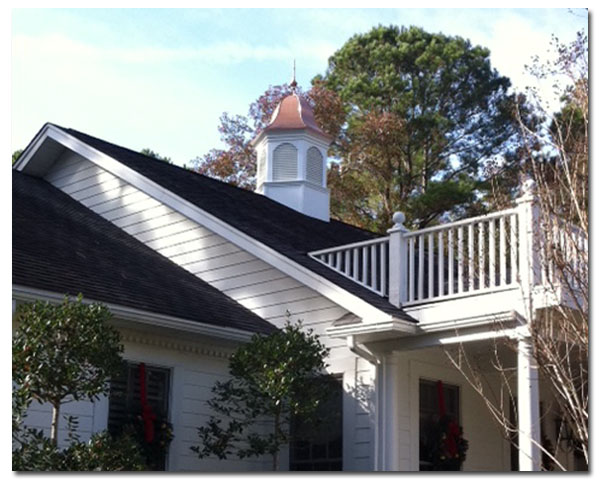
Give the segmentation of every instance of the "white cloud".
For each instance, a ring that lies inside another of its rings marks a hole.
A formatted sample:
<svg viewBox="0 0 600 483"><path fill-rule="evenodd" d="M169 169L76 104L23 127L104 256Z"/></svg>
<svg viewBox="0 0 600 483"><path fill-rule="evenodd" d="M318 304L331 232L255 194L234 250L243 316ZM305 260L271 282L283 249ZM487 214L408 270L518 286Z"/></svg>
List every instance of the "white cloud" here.
<svg viewBox="0 0 600 483"><path fill-rule="evenodd" d="M246 42L218 42L198 48L127 47L107 47L87 44L74 40L63 34L52 34L38 37L22 35L16 35L13 39L13 57L22 59L33 56L51 57L77 59L83 62L112 61L127 64L141 64L183 61L199 61L220 64L239 63L245 61L286 60L292 57L293 48L288 45L273 46L263 45L252 45ZM298 49L306 55L322 55L323 47L330 49L330 44L325 45L313 42L304 42Z"/></svg>

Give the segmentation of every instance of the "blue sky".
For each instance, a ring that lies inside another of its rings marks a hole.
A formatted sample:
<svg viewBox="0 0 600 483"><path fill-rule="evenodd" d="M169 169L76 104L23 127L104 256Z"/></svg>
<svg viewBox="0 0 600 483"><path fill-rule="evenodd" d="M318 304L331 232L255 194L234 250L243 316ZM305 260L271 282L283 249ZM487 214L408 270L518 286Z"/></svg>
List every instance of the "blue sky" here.
<svg viewBox="0 0 600 483"><path fill-rule="evenodd" d="M534 83L524 72L523 66L535 55L546 56L552 33L564 41L572 41L577 30L587 29L586 10L546 9L323 9L98 10L94 9L69 10L12 10L11 109L11 150L24 147L46 121L73 128L137 150L148 147L182 164L220 145L217 124L222 112L245 114L249 104L271 84L279 84L290 80L292 60L296 58L298 83L307 88L313 75L325 72L328 58L353 34L367 31L379 24L416 25L432 31L461 36L490 49L492 65L511 79L517 89Z"/></svg>

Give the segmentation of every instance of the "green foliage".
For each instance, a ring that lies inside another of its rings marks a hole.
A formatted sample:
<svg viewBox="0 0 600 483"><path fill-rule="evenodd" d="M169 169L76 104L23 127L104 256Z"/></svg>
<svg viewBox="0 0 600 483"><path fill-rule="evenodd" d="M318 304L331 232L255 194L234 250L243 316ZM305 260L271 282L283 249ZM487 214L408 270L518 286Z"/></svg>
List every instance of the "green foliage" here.
<svg viewBox="0 0 600 483"><path fill-rule="evenodd" d="M77 422L72 416L68 418L68 446L63 449L58 447L56 430L60 405L65 402L86 399L91 401L108 392L110 378L117 373L122 364L121 353L123 349L118 331L107 323L112 316L107 308L99 304L83 304L81 295L72 302L66 295L61 304L37 301L18 306L16 317L17 326L13 338L13 471L95 471L140 470L145 468L142 453L132 434L125 433L115 439L105 432L93 435L89 442L80 442L76 436ZM41 431L26 427L23 422L25 414L33 400L43 403L48 402L54 407L51 438Z"/></svg>
<svg viewBox="0 0 600 483"><path fill-rule="evenodd" d="M191 448L200 458L215 455L222 460L233 454L240 458L269 454L273 456L273 467L278 468L277 457L280 446L290 441L291 418L301 417L306 421L315 414L320 402L324 398L327 385L319 383L325 368L324 360L328 352L311 330L304 330L300 323L292 324L288 321L283 329L268 336L255 335L249 343L239 348L230 358L229 369L231 378L224 382L217 382L213 388L213 397L208 403L210 407L220 417L212 416L206 425L198 429L201 445ZM272 431L266 433L256 427L256 423L267 419L273 422Z"/></svg>
<svg viewBox="0 0 600 483"><path fill-rule="evenodd" d="M22 149L21 149L14 151L12 154L12 164L13 166L19 157L20 157L24 150Z"/></svg>
<svg viewBox="0 0 600 483"><path fill-rule="evenodd" d="M437 421L430 424L426 429L425 439L426 443L422 449L426 461L431 462L432 466L429 470L436 471L459 471L466 458L466 453L469 447L468 441L464 439L462 427L459 427L449 416L444 415Z"/></svg>
<svg viewBox="0 0 600 483"><path fill-rule="evenodd" d="M111 316L107 308L99 304L84 305L81 294L74 302L66 296L60 305L37 301L19 306L16 315L17 328L13 336L13 381L18 388L16 397L20 404L33 400L43 403L48 402L53 408L51 431L51 441L57 442L58 419L61 404L69 401L87 399L91 401L108 392L110 378L117 373L122 363L120 354L123 350L118 331L107 324ZM13 426L16 417L13 413ZM17 419L23 418L17 414Z"/></svg>
<svg viewBox="0 0 600 483"><path fill-rule="evenodd" d="M67 448L61 449L49 438L44 436L42 431L28 429L22 443L13 453L13 471L133 471L146 469L141 451L134 437L129 434L124 434L114 438L106 432L94 434L88 442L73 440Z"/></svg>
<svg viewBox="0 0 600 483"><path fill-rule="evenodd" d="M54 471L64 469L63 459L57 445L49 438L43 435L43 431L26 428L22 432L16 448L13 448L12 459L12 467L13 471ZM13 431L13 445L15 444Z"/></svg>
<svg viewBox="0 0 600 483"><path fill-rule="evenodd" d="M406 212L409 222L421 227L438 221L441 209L456 217L477 199L478 191L486 190L482 183L484 162L497 155L505 155L514 148L513 143L518 131L513 108L518 99L506 93L511 83L490 67L489 51L462 38L429 33L417 27L404 28L379 26L367 33L353 36L330 58L326 76L314 78L339 95L346 109L346 118L336 153L341 162L334 177L330 177L334 215L345 220L379 231L389 228L393 212L399 209ZM438 195L443 192L450 195L448 201Z"/></svg>
<svg viewBox="0 0 600 483"><path fill-rule="evenodd" d="M168 162L166 163L172 164L172 161L170 157L162 156L158 153L153 151L154 150L147 148L145 148L140 151L141 154L154 158L158 160Z"/></svg>
<svg viewBox="0 0 600 483"><path fill-rule="evenodd" d="M13 337L13 381L28 392L31 398L42 403L47 402L56 403L85 399L92 401L100 394L107 394L109 378L118 371L122 362L120 354L123 350L118 331L107 324L112 315L107 308L99 304L83 304L81 294L76 301L70 301L66 296L61 304L37 301L19 306L16 314L17 328Z"/></svg>
<svg viewBox="0 0 600 483"><path fill-rule="evenodd" d="M171 423L166 420L159 417L154 421L154 439L150 442L146 441L145 434L145 425L142 416L138 414L127 424L125 424L120 434L129 434L133 436L138 443L141 452L150 470L160 469L160 467L164 461L166 453L170 444L173 439L173 427Z"/></svg>
<svg viewBox="0 0 600 483"><path fill-rule="evenodd" d="M68 471L129 471L146 469L143 454L134 435L125 433L113 438L108 432L95 433L88 442L76 442L64 451L64 463Z"/></svg>
<svg viewBox="0 0 600 483"><path fill-rule="evenodd" d="M203 156L195 158L192 162L197 172L223 181L245 189L254 190L256 181L256 155L251 142L268 124L274 111L281 100L292 92L292 88L286 84L269 87L260 97L250 105L247 116L222 114L218 128L221 136L221 141L226 145L227 149L212 149ZM303 93L301 88L296 89L297 94L303 96L314 108L315 118L323 130L333 136L337 135L345 114L338 96L316 81L309 93Z"/></svg>

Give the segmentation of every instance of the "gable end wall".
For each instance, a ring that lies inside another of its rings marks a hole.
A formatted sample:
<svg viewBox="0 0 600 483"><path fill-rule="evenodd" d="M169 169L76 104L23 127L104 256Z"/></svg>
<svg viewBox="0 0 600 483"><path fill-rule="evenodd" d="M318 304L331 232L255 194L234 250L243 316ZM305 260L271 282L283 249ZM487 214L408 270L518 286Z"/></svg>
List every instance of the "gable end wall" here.
<svg viewBox="0 0 600 483"><path fill-rule="evenodd" d="M323 343L330 348L329 372L343 375L345 392L344 405L344 464L346 470L369 470L373 468L374 398L373 381L375 372L372 366L349 351L343 340L328 338L323 331L335 321L346 314L346 310L284 273L195 222L176 212L162 203L75 153L68 151L54 165L44 179L145 244L218 289L266 320L280 327L286 322L286 312L290 311L292 321L301 319L306 327L311 328L322 337Z"/></svg>

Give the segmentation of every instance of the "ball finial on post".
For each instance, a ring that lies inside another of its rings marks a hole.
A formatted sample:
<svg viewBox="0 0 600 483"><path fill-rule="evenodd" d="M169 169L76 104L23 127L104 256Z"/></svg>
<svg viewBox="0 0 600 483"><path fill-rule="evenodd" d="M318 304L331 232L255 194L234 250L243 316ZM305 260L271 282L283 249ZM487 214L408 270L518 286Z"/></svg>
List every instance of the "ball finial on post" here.
<svg viewBox="0 0 600 483"><path fill-rule="evenodd" d="M394 227L392 228L405 228L404 223L406 218L403 212L398 211L394 213L393 217Z"/></svg>

